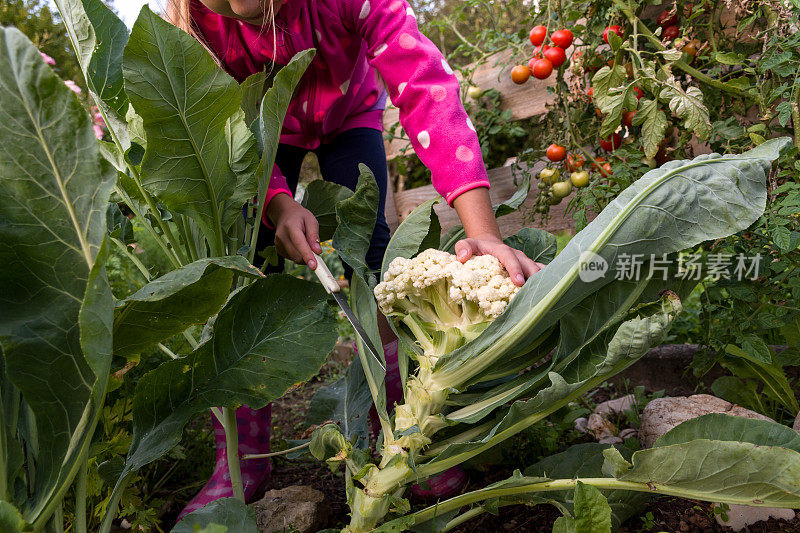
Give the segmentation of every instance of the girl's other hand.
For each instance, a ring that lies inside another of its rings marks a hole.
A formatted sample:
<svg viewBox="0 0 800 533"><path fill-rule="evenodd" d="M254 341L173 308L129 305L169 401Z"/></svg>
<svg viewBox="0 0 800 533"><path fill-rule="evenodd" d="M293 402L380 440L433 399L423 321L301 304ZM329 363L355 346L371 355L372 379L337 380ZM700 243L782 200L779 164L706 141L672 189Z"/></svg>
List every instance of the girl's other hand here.
<svg viewBox="0 0 800 533"><path fill-rule="evenodd" d="M524 285L526 279L541 270L545 265L533 261L522 252L504 244L500 238L492 235L489 236L463 239L455 244L456 257L463 263L475 255L494 255L505 267L515 285L520 286Z"/></svg>
<svg viewBox="0 0 800 533"><path fill-rule="evenodd" d="M322 250L319 240L319 226L318 222L311 212L303 207L287 194L278 194L270 202L267 208L267 217L275 226L275 243L277 252L282 256L298 263L303 263L313 270L318 266L313 253L321 254Z"/></svg>

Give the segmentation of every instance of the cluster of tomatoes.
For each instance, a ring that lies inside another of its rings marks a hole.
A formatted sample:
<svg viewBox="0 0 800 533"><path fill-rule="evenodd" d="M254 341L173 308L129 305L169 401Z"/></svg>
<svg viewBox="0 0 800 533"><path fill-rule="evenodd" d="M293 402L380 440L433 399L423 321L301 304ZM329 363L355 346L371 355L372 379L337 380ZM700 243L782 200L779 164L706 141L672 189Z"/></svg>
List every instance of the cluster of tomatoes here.
<svg viewBox="0 0 800 533"><path fill-rule="evenodd" d="M561 67L566 61L566 49L573 43L573 33L566 29L560 29L553 32L549 37L553 45L544 44L547 37L548 30L544 25L534 26L530 33L530 41L536 49L528 65L516 65L511 72L511 80L517 84L525 84L532 76L538 79L546 79L552 74L554 69Z"/></svg>
<svg viewBox="0 0 800 533"><path fill-rule="evenodd" d="M562 199L570 195L574 188L583 188L589 185L590 176L585 167L586 163L583 156L575 154L568 154L565 147L554 143L547 148L546 155L549 161L556 164L543 169L539 174L540 182L538 186L540 193L536 203L536 212L543 214L548 213L550 206L559 204ZM600 157L595 159L597 163L590 164L603 175L611 175L610 163L605 162L604 158ZM559 167L562 162L566 171L570 173L568 179L562 179L562 171Z"/></svg>

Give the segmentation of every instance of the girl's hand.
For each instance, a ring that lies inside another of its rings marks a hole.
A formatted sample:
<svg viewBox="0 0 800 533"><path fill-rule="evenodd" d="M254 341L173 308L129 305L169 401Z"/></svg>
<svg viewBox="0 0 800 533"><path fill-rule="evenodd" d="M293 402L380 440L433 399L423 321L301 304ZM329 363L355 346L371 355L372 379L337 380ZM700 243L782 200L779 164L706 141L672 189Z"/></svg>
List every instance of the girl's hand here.
<svg viewBox="0 0 800 533"><path fill-rule="evenodd" d="M503 243L498 225L494 215L488 190L482 186L462 193L454 200L453 204L457 211L464 227L467 238L458 242L455 247L457 257L463 263L473 256L488 254L495 256L505 267L515 285L520 286L524 285L525 279L542 269L544 265L533 261L521 252L510 247Z"/></svg>
<svg viewBox="0 0 800 533"><path fill-rule="evenodd" d="M458 259L463 263L474 256L487 254L495 256L505 267L515 285L520 286L524 285L526 279L542 269L545 265L533 261L522 252L504 244L500 238L492 235L482 237L464 239L456 243L455 250Z"/></svg>
<svg viewBox="0 0 800 533"><path fill-rule="evenodd" d="M319 227L318 222L311 212L303 207L287 194L278 194L270 202L267 208L267 217L275 226L275 243L277 252L282 256L298 263L304 263L314 270L318 267L313 253L321 254L322 250L319 240Z"/></svg>

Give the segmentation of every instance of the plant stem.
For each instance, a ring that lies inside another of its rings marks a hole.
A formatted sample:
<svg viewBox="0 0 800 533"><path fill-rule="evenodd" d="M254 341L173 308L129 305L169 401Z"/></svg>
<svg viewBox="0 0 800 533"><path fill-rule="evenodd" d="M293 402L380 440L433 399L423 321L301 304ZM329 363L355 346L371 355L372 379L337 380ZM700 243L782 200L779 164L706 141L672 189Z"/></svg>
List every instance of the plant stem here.
<svg viewBox="0 0 800 533"><path fill-rule="evenodd" d="M443 532L447 532L477 516L482 514L487 511L482 507L475 507L457 516L447 523L442 530Z"/></svg>
<svg viewBox="0 0 800 533"><path fill-rule="evenodd" d="M258 459L262 459L284 455L306 448L310 446L311 442L310 441L306 443L295 447L280 451L263 454L251 454L243 455L241 459L245 460Z"/></svg>
<svg viewBox="0 0 800 533"><path fill-rule="evenodd" d="M143 264L140 260L133 255L125 244L115 238L111 238L111 240L124 255L134 264L145 279L147 283L151 280L149 271Z"/></svg>
<svg viewBox="0 0 800 533"><path fill-rule="evenodd" d="M159 246L167 259L171 262L174 268L179 268L182 266L178 257L170 246L165 242L160 234L154 230L143 214L136 208L135 204L126 192L116 185L115 190L123 199L128 207L141 222L145 228L151 235Z"/></svg>
<svg viewBox="0 0 800 533"><path fill-rule="evenodd" d="M112 497L107 506L105 514L98 533L110 533L112 525L117 512L120 501L129 482L131 476L130 474L118 482L112 493Z"/></svg>
<svg viewBox="0 0 800 533"><path fill-rule="evenodd" d="M85 458L77 476L75 491L75 529L76 533L87 533L87 514L86 510L87 506L87 476L88 464Z"/></svg>
<svg viewBox="0 0 800 533"><path fill-rule="evenodd" d="M601 489L614 490L626 490L678 497L697 500L708 500L709 494L701 492L667 486L657 483L643 483L623 481L612 478L579 478L573 479L548 480L515 487L484 489L467 493L429 507L410 516L414 519L414 524L424 523L448 512L471 504L489 499L544 492L570 490L575 488L578 482ZM742 497L740 498L726 498L726 503L730 503L764 507L774 504L770 503L754 504L752 498Z"/></svg>
<svg viewBox="0 0 800 533"><path fill-rule="evenodd" d="M793 92L791 105L792 107L792 113L791 113L793 125L795 147L800 148L800 84L797 84Z"/></svg>
<svg viewBox="0 0 800 533"><path fill-rule="evenodd" d="M179 358L179 356L177 355L167 347L161 343L159 343L157 347L169 357L174 360Z"/></svg>
<svg viewBox="0 0 800 533"><path fill-rule="evenodd" d="M222 408L223 422L223 426L225 431L227 452L227 458L230 477L233 493L233 497L246 504L244 495L239 458L238 443L238 431L235 410L228 408Z"/></svg>

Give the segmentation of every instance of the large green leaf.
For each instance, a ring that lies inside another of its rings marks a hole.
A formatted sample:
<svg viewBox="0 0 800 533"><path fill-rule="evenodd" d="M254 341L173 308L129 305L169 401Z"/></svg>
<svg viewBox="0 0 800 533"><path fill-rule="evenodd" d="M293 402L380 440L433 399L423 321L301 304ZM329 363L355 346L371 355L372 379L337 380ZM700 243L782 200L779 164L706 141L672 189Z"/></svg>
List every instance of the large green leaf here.
<svg viewBox="0 0 800 533"><path fill-rule="evenodd" d="M504 243L513 248L521 251L532 260L543 264L547 264L553 260L557 251L557 241L555 236L543 230L535 228L523 228L518 234L505 238Z"/></svg>
<svg viewBox="0 0 800 533"><path fill-rule="evenodd" d="M182 332L192 325L202 324L222 308L231 290L234 274L255 278L264 277L259 271L240 256L201 259L150 282L135 293L117 304L114 321L114 351L115 355L128 356L138 354L156 344Z"/></svg>
<svg viewBox="0 0 800 533"><path fill-rule="evenodd" d="M109 127L125 151L131 146L125 117L128 107L128 99L125 93L122 71L123 51L130 35L126 26L102 0L55 0L88 85L98 106L102 111Z"/></svg>
<svg viewBox="0 0 800 533"><path fill-rule="evenodd" d="M240 109L241 91L238 84L218 66L206 49L194 38L165 21L145 6L134 26L124 53L123 71L126 91L136 112L142 119L147 138L147 148L141 165L142 185L172 211L191 217L200 227L210 244L213 255L224 255L223 233L234 218L230 211L240 212L242 206L228 202L242 183L255 182L255 176L241 177L232 166L226 128ZM235 132L238 142L245 136L240 127L236 125Z"/></svg>
<svg viewBox="0 0 800 533"><path fill-rule="evenodd" d="M285 118L295 90L315 55L315 49L310 49L298 53L293 57L289 64L279 70L272 81L272 85L266 93L261 103L259 127L254 127L258 134L262 150L261 160L256 173L257 185L257 197L256 220L262 220L268 188L275 165L279 141ZM257 223L251 237L249 257L252 263L255 256L257 244L257 238L261 225ZM252 89L248 88L247 98L252 98Z"/></svg>
<svg viewBox="0 0 800 533"><path fill-rule="evenodd" d="M800 434L792 429L776 422L713 413L694 418L682 423L658 438L653 447L669 446L698 439L704 439L722 441L744 442L762 446L769 446L780 447L800 452Z"/></svg>
<svg viewBox="0 0 800 533"><path fill-rule="evenodd" d="M327 302L327 295L321 286L283 274L269 276L245 287L232 295L211 326L207 326L207 340L187 357L167 362L143 377L137 385L134 401L134 434L123 477L160 457L179 442L183 428L194 416L214 406L235 407L246 404L253 408L260 408L282 395L293 385L306 381L315 375L337 339L335 317Z"/></svg>
<svg viewBox="0 0 800 533"><path fill-rule="evenodd" d="M386 364L379 332L377 305L372 291L378 282L365 261L377 218L376 214L379 200L378 188L373 173L364 165L360 165L360 174L356 190L353 195L339 201L336 205L336 214L338 225L333 237L333 245L344 262L353 269L350 291L350 304L355 314L371 341L378 351L377 359L369 355L361 337L356 338L358 354L377 413L387 431L389 418L386 405L385 372Z"/></svg>
<svg viewBox="0 0 800 533"><path fill-rule="evenodd" d="M259 533L255 520L255 511L235 498L220 498L187 515L172 529L170 533L193 533L212 526L223 526L219 531L234 533Z"/></svg>
<svg viewBox="0 0 800 533"><path fill-rule="evenodd" d="M621 458L613 448L604 452L607 459L606 471L613 471L619 481L645 484L653 492L679 496L684 498L733 504L775 507L800 508L800 453L794 450L779 447L761 446L747 442L696 439L691 441L634 452L630 463Z"/></svg>
<svg viewBox="0 0 800 533"><path fill-rule="evenodd" d="M518 353L545 333L577 304L594 292L613 282L620 260L635 255L648 260L653 255L659 258L705 241L724 237L748 227L762 214L766 201L765 179L772 162L789 143L789 139L774 139L742 155L703 155L691 161L674 161L648 173L623 192L582 231L578 233L552 262L529 280L502 314L474 341L441 358L435 368L433 382L445 388L458 384L461 376L476 375L507 354ZM586 265L602 263L609 267L605 274L595 279L587 274ZM462 370L466 365L469 369L468 375Z"/></svg>
<svg viewBox="0 0 800 533"><path fill-rule="evenodd" d="M364 447L368 446L369 428L369 418L368 413L373 403L369 388L360 358L356 357L347 368L344 376L335 382L317 391L309 405L305 421L307 426L320 425L329 421L335 421L339 426L342 434L349 440L356 438L355 446Z"/></svg>
<svg viewBox="0 0 800 533"><path fill-rule="evenodd" d="M386 272L391 261L398 257L411 258L427 248L439 248L441 229L438 217L435 213L434 206L440 202L442 198L436 198L422 204L411 213L396 230L389 243L383 261L382 272Z"/></svg>
<svg viewBox="0 0 800 533"><path fill-rule="evenodd" d="M0 271L1 301L0 334L7 375L34 413L38 442L28 443L36 468L35 486L27 488L32 496L23 507L23 519L40 527L51 514L77 471L78 458L85 452L96 423L110 364L112 300L105 276L102 242L106 233L106 211L116 174L100 155L89 117L75 96L44 63L37 49L16 28L0 29L0 140Z"/></svg>
<svg viewBox="0 0 800 533"><path fill-rule="evenodd" d="M341 257L355 272L360 277L367 281L370 269L366 262L366 255L370 245L377 217L377 212L379 201L379 192L374 175L365 165L359 165L360 173L356 190L352 196L341 200L336 204L336 210L338 225L333 237L333 246Z"/></svg>
<svg viewBox="0 0 800 533"><path fill-rule="evenodd" d="M339 202L351 197L355 193L346 187L322 180L315 180L308 185L301 204L314 215L319 224L320 240L325 241L332 239L339 224L336 214L336 206Z"/></svg>

